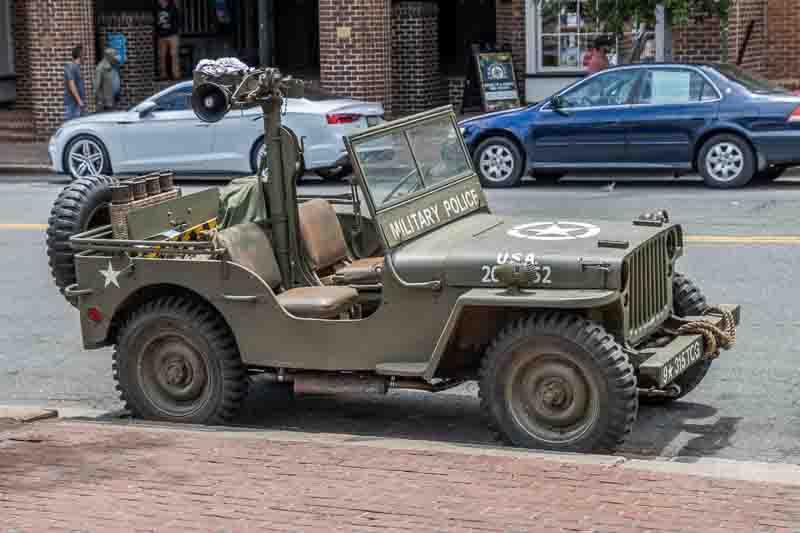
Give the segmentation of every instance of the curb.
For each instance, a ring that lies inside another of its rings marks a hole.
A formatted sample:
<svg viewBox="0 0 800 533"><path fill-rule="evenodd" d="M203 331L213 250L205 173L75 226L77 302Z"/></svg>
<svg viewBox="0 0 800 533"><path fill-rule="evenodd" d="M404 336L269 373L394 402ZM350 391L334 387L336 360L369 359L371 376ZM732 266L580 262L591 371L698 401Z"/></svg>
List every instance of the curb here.
<svg viewBox="0 0 800 533"><path fill-rule="evenodd" d="M741 461L713 458L701 458L687 457L643 459L614 455L564 453L521 449L511 447L464 443L455 443L345 434L315 433L287 430L275 430L250 427L219 427L138 421L125 418L126 411L106 411L76 408L64 408L59 410L64 423L112 426L122 431L189 432L208 432L217 437L238 440L269 440L275 442L314 444L322 446L370 447L386 450L401 450L428 453L442 453L468 455L475 457L505 457L521 460L543 460L566 464L599 466L608 469L629 469L656 473L704 477L714 479L800 486L800 465Z"/></svg>
<svg viewBox="0 0 800 533"><path fill-rule="evenodd" d="M0 174L49 174L56 175L50 166L45 164L32 164L0 163Z"/></svg>

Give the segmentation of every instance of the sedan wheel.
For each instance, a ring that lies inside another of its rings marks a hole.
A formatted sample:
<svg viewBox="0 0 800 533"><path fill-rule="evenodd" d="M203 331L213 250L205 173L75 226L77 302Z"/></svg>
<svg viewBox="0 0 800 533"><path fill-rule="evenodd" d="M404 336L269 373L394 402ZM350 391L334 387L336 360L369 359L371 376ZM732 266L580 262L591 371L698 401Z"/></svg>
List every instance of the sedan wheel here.
<svg viewBox="0 0 800 533"><path fill-rule="evenodd" d="M77 139L70 144L67 150L67 164L70 175L75 179L87 176L96 176L106 173L106 169L108 168L107 157L105 150L98 140L87 137L83 137Z"/></svg>
<svg viewBox="0 0 800 533"><path fill-rule="evenodd" d="M481 143L475 153L474 162L480 178L483 184L488 187L509 187L517 185L521 179L523 167L523 157L516 145L508 139L501 137L492 137Z"/></svg>
<svg viewBox="0 0 800 533"><path fill-rule="evenodd" d="M755 171L753 153L744 140L734 135L724 134L713 137L706 142L700 152L699 169L707 185L718 188L729 188L743 186L751 180Z"/></svg>

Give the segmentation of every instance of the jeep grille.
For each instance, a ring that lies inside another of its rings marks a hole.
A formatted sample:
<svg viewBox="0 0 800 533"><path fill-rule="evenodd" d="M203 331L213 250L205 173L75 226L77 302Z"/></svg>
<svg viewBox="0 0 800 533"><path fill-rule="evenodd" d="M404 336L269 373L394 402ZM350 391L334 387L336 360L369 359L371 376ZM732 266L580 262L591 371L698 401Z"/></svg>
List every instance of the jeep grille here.
<svg viewBox="0 0 800 533"><path fill-rule="evenodd" d="M626 336L629 342L634 343L650 334L670 315L672 304L672 255L674 251L673 241L677 236L666 231L648 240L630 254L625 261L625 269L628 283L625 297L627 304Z"/></svg>

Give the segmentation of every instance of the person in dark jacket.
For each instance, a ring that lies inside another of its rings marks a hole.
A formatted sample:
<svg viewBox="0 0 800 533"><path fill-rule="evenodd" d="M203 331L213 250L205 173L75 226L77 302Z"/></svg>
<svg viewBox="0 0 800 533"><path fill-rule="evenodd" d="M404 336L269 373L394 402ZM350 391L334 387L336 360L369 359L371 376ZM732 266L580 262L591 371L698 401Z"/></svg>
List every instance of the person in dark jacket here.
<svg viewBox="0 0 800 533"><path fill-rule="evenodd" d="M97 111L100 112L113 110L115 106L114 82L115 68L119 61L116 50L112 48L106 48L104 52L104 57L98 64L95 72L94 83Z"/></svg>
<svg viewBox="0 0 800 533"><path fill-rule="evenodd" d="M160 66L160 76L162 80L172 79L177 80L181 77L178 52L179 44L179 12L173 0L159 0L159 5L156 15L156 32L158 39L158 43ZM167 61L168 55L171 60L171 71L172 77L168 77L168 63Z"/></svg>

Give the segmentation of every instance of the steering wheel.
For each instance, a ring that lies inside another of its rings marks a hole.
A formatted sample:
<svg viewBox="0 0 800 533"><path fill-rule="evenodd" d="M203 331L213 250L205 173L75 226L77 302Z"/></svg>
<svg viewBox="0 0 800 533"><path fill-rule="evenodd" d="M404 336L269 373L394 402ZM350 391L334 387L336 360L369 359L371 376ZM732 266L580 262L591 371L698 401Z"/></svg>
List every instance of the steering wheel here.
<svg viewBox="0 0 800 533"><path fill-rule="evenodd" d="M386 204L414 175L417 171L416 167L406 175L401 180L390 192L382 201L381 204ZM418 189L419 185L419 181L413 189L408 192L407 194L414 192Z"/></svg>

